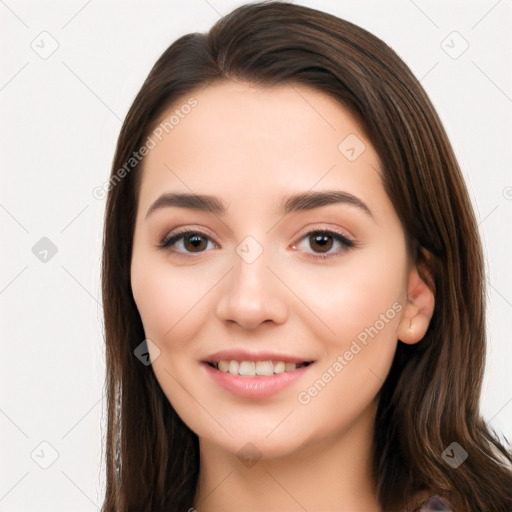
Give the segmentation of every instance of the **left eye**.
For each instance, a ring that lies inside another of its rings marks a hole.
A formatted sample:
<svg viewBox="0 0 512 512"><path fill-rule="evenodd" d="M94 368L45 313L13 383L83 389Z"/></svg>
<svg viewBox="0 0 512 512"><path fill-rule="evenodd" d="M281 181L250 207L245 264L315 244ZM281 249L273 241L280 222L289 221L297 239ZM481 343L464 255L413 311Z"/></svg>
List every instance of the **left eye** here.
<svg viewBox="0 0 512 512"><path fill-rule="evenodd" d="M309 240L309 245L315 252L314 257L323 259L329 257L336 256L345 251L356 246L355 242L336 232L323 230L316 230L308 233L303 237L302 236L301 241L305 240ZM342 248L329 254L329 252L337 242ZM298 247L294 243L293 248Z"/></svg>

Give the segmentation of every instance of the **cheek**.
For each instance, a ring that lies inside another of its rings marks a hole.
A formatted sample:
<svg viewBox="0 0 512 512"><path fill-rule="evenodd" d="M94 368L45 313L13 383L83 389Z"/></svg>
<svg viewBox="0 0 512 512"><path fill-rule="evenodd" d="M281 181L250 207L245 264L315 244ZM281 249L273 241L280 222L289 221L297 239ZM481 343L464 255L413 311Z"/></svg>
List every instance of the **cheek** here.
<svg viewBox="0 0 512 512"><path fill-rule="evenodd" d="M379 331L384 331L392 337L398 325L399 313L403 306L405 283L404 279L405 259L400 253L396 253L391 264L391 255L386 259L379 255L379 251L352 253L343 264L335 268L317 268L310 272L300 272L300 279L287 278L296 282L295 292L308 308L309 312L305 310L304 316L311 331L311 336L319 336L327 340L331 349L342 349L345 344L360 335L364 337L365 329L376 326Z"/></svg>
<svg viewBox="0 0 512 512"><path fill-rule="evenodd" d="M196 390L190 380L190 375L195 375L198 364L196 356L192 356L205 329L205 323L212 306L208 302L208 292L219 278L211 270L207 273L198 266L192 268L178 267L174 268L164 260L160 261L152 255L146 255L141 251L132 259L132 292L143 323L145 334L158 348L159 352L150 346L151 368L164 394L178 414L194 432L204 432L221 437L224 433L212 416L205 414L200 404L207 403L206 399L196 400L191 399L191 395L201 397L201 390Z"/></svg>
<svg viewBox="0 0 512 512"><path fill-rule="evenodd" d="M348 293L349 283L347 279L347 289L337 295L334 304L338 308L332 310L330 318L326 311L325 318L330 319L330 326L335 331L335 335L328 333L315 338L323 343L325 352L314 374L303 386L297 396L298 403L305 407L304 411L309 418L322 417L326 419L319 428L319 434L328 435L341 425L347 424L362 413L375 398L387 376L393 360L397 344L397 329L403 305L396 298L396 294L379 288L367 287L364 292L358 287L353 288L352 293Z"/></svg>
<svg viewBox="0 0 512 512"><path fill-rule="evenodd" d="M374 250L355 252L337 269L335 281L332 271L321 271L305 286L301 293L309 291L307 297L310 306L329 329L319 327L320 323L312 321L308 324L312 334L322 339L326 353L316 373L304 386L297 398L311 417L329 415L332 424L342 424L357 416L373 400L382 386L392 363L397 343L397 328L404 305L406 256L398 238L395 246L375 246ZM322 432L327 435L330 427L322 426Z"/></svg>
<svg viewBox="0 0 512 512"><path fill-rule="evenodd" d="M170 349L177 350L198 331L201 324L197 315L202 311L201 305L209 286L209 280L207 276L202 276L203 272L197 268L193 269L178 268L173 270L169 264L156 258L140 254L134 254L131 270L131 281L133 295L143 324L146 337L154 341L161 349L166 350Z"/></svg>

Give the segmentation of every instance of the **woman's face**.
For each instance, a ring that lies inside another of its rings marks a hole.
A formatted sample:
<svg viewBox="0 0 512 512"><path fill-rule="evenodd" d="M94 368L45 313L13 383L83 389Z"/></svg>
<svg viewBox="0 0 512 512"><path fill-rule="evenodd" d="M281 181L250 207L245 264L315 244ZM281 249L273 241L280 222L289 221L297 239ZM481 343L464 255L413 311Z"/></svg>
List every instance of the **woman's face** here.
<svg viewBox="0 0 512 512"><path fill-rule="evenodd" d="M229 82L213 85L175 104L162 118L163 122L175 113L172 124L153 133L154 148L146 155L138 205L131 269L133 295L141 316L157 380L180 417L204 441L236 454L250 449L265 457L282 456L330 440L374 416L377 394L390 368L397 343L397 330L405 310L409 271L404 231L380 180L380 164L376 152L348 112L330 97L305 87L285 85L274 88L256 88L246 84Z"/></svg>

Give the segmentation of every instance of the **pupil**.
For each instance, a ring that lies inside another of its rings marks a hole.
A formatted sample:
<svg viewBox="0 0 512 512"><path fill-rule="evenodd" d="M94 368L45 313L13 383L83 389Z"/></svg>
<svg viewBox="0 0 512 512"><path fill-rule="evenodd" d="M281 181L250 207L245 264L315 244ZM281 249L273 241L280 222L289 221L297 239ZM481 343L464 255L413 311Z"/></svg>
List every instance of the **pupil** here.
<svg viewBox="0 0 512 512"><path fill-rule="evenodd" d="M187 250L192 249L203 249L205 248L200 246L203 241L201 236L199 235L191 235L191 236L185 238L186 242L185 245L187 246Z"/></svg>
<svg viewBox="0 0 512 512"><path fill-rule="evenodd" d="M314 243L319 245L321 250L319 251L322 252L327 252L331 249L332 245L332 237L328 235L313 235Z"/></svg>

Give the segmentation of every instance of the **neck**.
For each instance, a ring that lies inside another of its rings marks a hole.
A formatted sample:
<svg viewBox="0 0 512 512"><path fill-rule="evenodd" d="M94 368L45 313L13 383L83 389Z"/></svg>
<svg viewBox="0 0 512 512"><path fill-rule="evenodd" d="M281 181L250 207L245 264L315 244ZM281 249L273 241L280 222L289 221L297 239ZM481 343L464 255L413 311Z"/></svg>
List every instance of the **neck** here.
<svg viewBox="0 0 512 512"><path fill-rule="evenodd" d="M372 472L372 447L376 402L342 432L331 438L322 438L307 443L300 449L284 457L274 459L265 457L245 464L234 454L200 438L200 469L194 507L199 512L255 511L264 512L287 510L373 512L381 512L376 496Z"/></svg>

